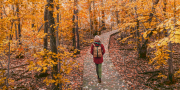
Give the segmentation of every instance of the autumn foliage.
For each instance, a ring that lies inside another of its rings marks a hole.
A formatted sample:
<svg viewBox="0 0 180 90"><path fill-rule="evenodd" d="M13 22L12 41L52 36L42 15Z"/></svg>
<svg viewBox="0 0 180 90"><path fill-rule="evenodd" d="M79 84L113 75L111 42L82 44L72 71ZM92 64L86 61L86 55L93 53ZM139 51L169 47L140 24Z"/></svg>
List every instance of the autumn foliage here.
<svg viewBox="0 0 180 90"><path fill-rule="evenodd" d="M180 73L178 65L175 71L173 61L177 61L173 57L174 50L173 49L173 43L180 43L180 20L179 16L180 10L180 0L1 0L0 3L0 70L0 89L15 88L13 89L25 88L31 89L40 88L41 84L45 88L51 89L54 87L64 88L69 81L66 77L71 71L73 67L79 67L74 64L78 61L75 60L76 54L80 53L80 48L93 42L92 38L96 35L100 35L102 30L109 29L120 29L121 38L117 39L121 42L125 42L129 38L135 37L136 41L130 43L136 43L135 47L140 58L149 58L149 64L152 64L156 70L162 70L166 73L158 73L159 77L166 78L171 84L175 83L174 78L178 79ZM39 80L44 83L36 83ZM149 57L148 53L154 54ZM150 52L152 48L154 51Z"/></svg>

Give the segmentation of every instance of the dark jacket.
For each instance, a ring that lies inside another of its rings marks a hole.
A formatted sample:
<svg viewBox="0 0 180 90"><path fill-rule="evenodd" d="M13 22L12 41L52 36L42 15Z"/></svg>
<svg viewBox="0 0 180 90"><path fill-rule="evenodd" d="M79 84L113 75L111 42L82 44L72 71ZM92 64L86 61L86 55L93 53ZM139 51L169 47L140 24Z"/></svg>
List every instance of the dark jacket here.
<svg viewBox="0 0 180 90"><path fill-rule="evenodd" d="M99 64L101 64L103 61L103 56L101 57L93 57L94 63ZM104 55L105 51L104 45L103 44L99 44L101 45L102 55ZM93 56L93 51L94 45L92 43L91 48L90 54L91 53ZM95 46L99 46L100 45L95 43L94 42ZM94 41L97 42L101 42L99 41Z"/></svg>

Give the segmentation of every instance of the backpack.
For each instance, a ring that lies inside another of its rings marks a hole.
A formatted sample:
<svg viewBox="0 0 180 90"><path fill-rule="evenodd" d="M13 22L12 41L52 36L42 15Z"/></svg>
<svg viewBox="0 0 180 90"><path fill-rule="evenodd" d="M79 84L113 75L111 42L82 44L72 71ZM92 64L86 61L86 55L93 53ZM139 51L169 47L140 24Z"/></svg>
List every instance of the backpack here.
<svg viewBox="0 0 180 90"><path fill-rule="evenodd" d="M93 57L102 57L102 54L101 45L97 46L95 46L94 42L93 44L94 48L93 49Z"/></svg>

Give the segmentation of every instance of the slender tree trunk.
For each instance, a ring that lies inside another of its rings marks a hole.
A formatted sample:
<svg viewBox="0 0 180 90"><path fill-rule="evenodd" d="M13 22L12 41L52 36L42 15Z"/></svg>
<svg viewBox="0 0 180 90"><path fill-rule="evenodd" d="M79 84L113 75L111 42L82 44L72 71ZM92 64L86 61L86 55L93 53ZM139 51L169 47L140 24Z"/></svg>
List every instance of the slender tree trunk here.
<svg viewBox="0 0 180 90"><path fill-rule="evenodd" d="M167 19L166 10L167 0L163 0L164 5L163 12L164 10L164 15L165 19ZM164 33L166 38L168 35L167 31L164 26Z"/></svg>
<svg viewBox="0 0 180 90"><path fill-rule="evenodd" d="M97 8L95 8L95 2L93 1L94 14L94 19L93 17L94 21L94 31L95 31L94 35L98 35L98 22L97 18L98 14L97 16L98 12Z"/></svg>
<svg viewBox="0 0 180 90"><path fill-rule="evenodd" d="M9 50L8 61L8 74L6 79L7 85L7 89L9 89L9 81L8 83L9 79L8 81L9 77L9 72L10 60L10 54L11 56L10 52L11 54L10 49L10 40L12 40L12 35L10 33L9 40L9 44L8 42L9 46ZM11 25L11 29L10 29L12 33L13 23L13 21L10 22L12 22Z"/></svg>
<svg viewBox="0 0 180 90"><path fill-rule="evenodd" d="M137 19L136 23L137 21L137 29L136 27L137 31L136 29L137 42L137 46L138 52L141 58L142 56L142 58L146 57L146 52L142 52L141 48L140 47L140 41L139 37L140 39L139 28L139 20ZM144 48L143 49L144 51Z"/></svg>
<svg viewBox="0 0 180 90"><path fill-rule="evenodd" d="M95 31L94 35L98 35L98 30L97 29L98 22L97 21L96 18L94 18L94 28L96 28L94 29ZM96 11L95 11L96 12ZM95 14L96 14L96 13Z"/></svg>
<svg viewBox="0 0 180 90"><path fill-rule="evenodd" d="M0 2L0 19L3 19L3 10L2 12L3 9L3 5L1 0ZM1 20L0 25L0 30L3 30L3 22ZM0 37L1 37L1 36L0 35Z"/></svg>
<svg viewBox="0 0 180 90"><path fill-rule="evenodd" d="M49 24L50 28L49 26L50 32L50 43L51 51L56 54L57 54L56 38L55 35L56 37L55 31L55 27L54 29L55 23L53 15L54 9L53 1L55 0L49 0L48 5L49 3L49 9L50 7L48 18ZM55 80L54 74L56 76L57 76L58 70L58 69L57 65L55 65L53 66L52 75L52 79ZM55 85L55 83L53 83L52 86L52 90L58 90L59 86L60 85ZM56 63L57 59L58 58L51 57L53 61L54 60Z"/></svg>
<svg viewBox="0 0 180 90"><path fill-rule="evenodd" d="M91 13L91 1L88 0L89 4L89 13L90 25L90 39L92 35L92 30L93 26L92 26Z"/></svg>
<svg viewBox="0 0 180 90"><path fill-rule="evenodd" d="M135 13L134 14L137 24L135 30L136 28L136 37L137 49L139 57L141 57L140 45L139 34L139 22L137 12L137 6L135 6L134 9L135 9ZM135 1L136 3L136 0Z"/></svg>
<svg viewBox="0 0 180 90"><path fill-rule="evenodd" d="M57 13L57 21L56 34L56 43L57 41L56 45L57 43L57 49L59 45L59 42L58 32L59 26L59 13ZM57 7L57 11L59 11L59 4Z"/></svg>
<svg viewBox="0 0 180 90"><path fill-rule="evenodd" d="M112 20L113 16L113 11L109 11L111 12L111 27L110 28L112 32L112 24L113 20L112 22L113 18Z"/></svg>
<svg viewBox="0 0 180 90"><path fill-rule="evenodd" d="M48 6L50 5L46 4L48 5L45 5L44 18L45 23L44 28L44 33L48 34L48 27L49 29L48 20ZM47 34L44 38L44 49L48 50L47 49L48 45L47 36Z"/></svg>
<svg viewBox="0 0 180 90"><path fill-rule="evenodd" d="M21 45L21 40L20 42L21 36L21 28L20 23L19 10L19 5L17 3L16 7L17 5L17 11L16 9L18 20L18 34L19 38L18 36L19 41L19 45Z"/></svg>
<svg viewBox="0 0 180 90"><path fill-rule="evenodd" d="M78 0L74 0L74 7L76 7L74 10L73 21L74 25L73 30L74 35L75 33L73 41L73 47L74 45L76 49L80 49L79 43L79 39L78 26L78 7L77 9L78 5Z"/></svg>
<svg viewBox="0 0 180 90"><path fill-rule="evenodd" d="M169 52L169 56L168 63L169 67L168 72L168 78L172 83L173 81L173 76L174 78L173 69L172 58L172 45L171 40L168 44L169 49L171 52Z"/></svg>
<svg viewBox="0 0 180 90"><path fill-rule="evenodd" d="M116 11L116 16L117 26L119 23L119 11Z"/></svg>
<svg viewBox="0 0 180 90"><path fill-rule="evenodd" d="M16 41L18 39L17 32L17 25L15 23L15 33Z"/></svg>
<svg viewBox="0 0 180 90"><path fill-rule="evenodd" d="M59 39L58 35L59 27L59 18L60 16L58 12L57 14L57 22L56 33L56 37L57 47L58 49L59 43ZM58 59L58 73L61 74L60 72L61 66L60 59ZM62 90L62 83L59 83L59 90ZM58 5L57 7L57 11L59 11L59 4ZM61 51L57 50L57 53ZM58 1L58 3L59 3L59 0ZM60 79L59 77L58 79Z"/></svg>
<svg viewBox="0 0 180 90"><path fill-rule="evenodd" d="M60 35L60 45L61 43L63 47L63 38L61 32ZM61 13L61 9L60 11L60 24L62 24L62 20ZM62 27L59 28L61 28L60 30L62 33Z"/></svg>
<svg viewBox="0 0 180 90"><path fill-rule="evenodd" d="M75 29L76 35L75 33L76 39L76 49L80 49L79 40L79 33L78 28L79 30L78 21L78 0L73 0L76 2L74 3L77 8L75 11L75 18L76 20L75 25Z"/></svg>
<svg viewBox="0 0 180 90"><path fill-rule="evenodd" d="M102 8L104 9L100 12L102 12L102 22L101 20L102 24L102 30L103 30L107 29L105 27L105 17L104 8ZM103 0L101 2L102 7L104 7L104 5L104 4Z"/></svg>
<svg viewBox="0 0 180 90"><path fill-rule="evenodd" d="M100 22L100 15L99 17L99 26L98 31L98 35L101 35L101 22L100 24L101 20Z"/></svg>
<svg viewBox="0 0 180 90"><path fill-rule="evenodd" d="M111 32L113 30L114 24L114 14L115 14L113 10L112 9L112 13L111 16L112 14L111 19L112 17L111 26ZM114 10L114 7L113 8Z"/></svg>
<svg viewBox="0 0 180 90"><path fill-rule="evenodd" d="M10 59L10 41L9 43L9 49L8 62L8 74L6 80L7 85L7 89L9 89L9 81L8 83L9 79L8 81L9 77L9 71ZM11 37L10 36L10 38L11 38Z"/></svg>
<svg viewBox="0 0 180 90"><path fill-rule="evenodd" d="M32 29L33 27L34 28L34 22L35 22L34 18L32 20ZM32 10L32 16L34 17L34 8ZM34 7L34 3L33 1L32 4L33 8ZM33 29L33 31L34 33L34 29Z"/></svg>
<svg viewBox="0 0 180 90"><path fill-rule="evenodd" d="M75 40L76 42L75 37L75 29L76 31L75 26L76 26L75 23L75 12L76 12L74 8L74 11L73 20L72 20L74 24L73 25L73 47L76 48L76 43Z"/></svg>
<svg viewBox="0 0 180 90"><path fill-rule="evenodd" d="M1 5L3 5L1 0L0 2L0 18L3 19L3 11L2 13L3 6Z"/></svg>
<svg viewBox="0 0 180 90"><path fill-rule="evenodd" d="M101 21L102 22L102 30L106 30L106 27L105 27L105 13L104 13L104 10L101 11L102 12L102 21ZM102 7L104 7L104 3L103 0L102 0L101 5L102 5ZM104 9L104 8L103 8Z"/></svg>
<svg viewBox="0 0 180 90"><path fill-rule="evenodd" d="M171 40L168 44L169 49L171 52L169 52L168 64L169 66L168 74L168 78L171 82L172 84L173 82L174 75L173 68L172 57L172 45ZM176 18L175 13L176 15L176 10L175 12L176 8L175 0L174 1L174 29L175 31ZM170 37L170 32L169 35Z"/></svg>
<svg viewBox="0 0 180 90"><path fill-rule="evenodd" d="M92 31L94 36L95 34L95 5L94 0L92 1L93 3L93 13L92 17L93 23L93 30Z"/></svg>

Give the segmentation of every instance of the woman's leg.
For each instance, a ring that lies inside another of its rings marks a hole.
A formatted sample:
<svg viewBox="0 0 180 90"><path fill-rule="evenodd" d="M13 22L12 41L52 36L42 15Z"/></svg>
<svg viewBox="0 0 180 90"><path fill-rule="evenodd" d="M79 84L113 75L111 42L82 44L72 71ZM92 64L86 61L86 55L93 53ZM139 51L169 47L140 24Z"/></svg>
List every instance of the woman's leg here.
<svg viewBox="0 0 180 90"><path fill-rule="evenodd" d="M96 65L96 72L99 79L98 68L98 64L94 64Z"/></svg>
<svg viewBox="0 0 180 90"><path fill-rule="evenodd" d="M100 79L102 76L102 63L100 64L98 64L98 75Z"/></svg>

